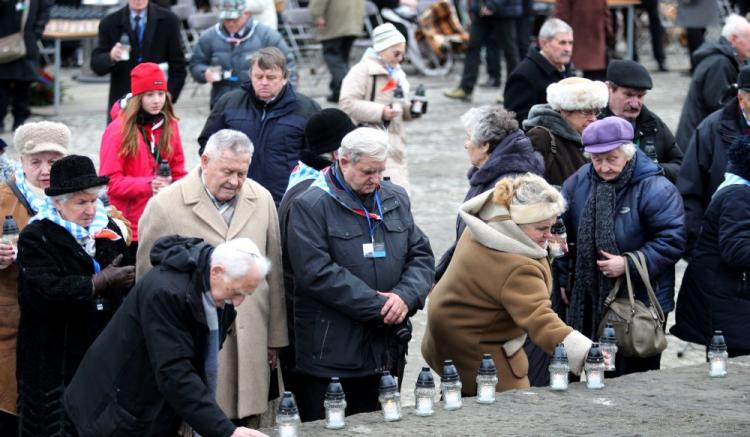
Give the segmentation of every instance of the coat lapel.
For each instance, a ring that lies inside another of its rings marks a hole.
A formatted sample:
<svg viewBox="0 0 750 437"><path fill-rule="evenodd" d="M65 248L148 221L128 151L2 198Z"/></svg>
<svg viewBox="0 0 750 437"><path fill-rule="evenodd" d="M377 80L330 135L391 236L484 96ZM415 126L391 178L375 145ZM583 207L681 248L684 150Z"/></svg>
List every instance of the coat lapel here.
<svg viewBox="0 0 750 437"><path fill-rule="evenodd" d="M200 177L200 167L198 166L185 177L186 180L182 190L184 201L186 205L192 205L193 212L198 220L202 221L224 239L227 234L228 229L223 219L205 191L203 184Z"/></svg>
<svg viewBox="0 0 750 437"><path fill-rule="evenodd" d="M149 3L146 27L144 31L143 41L141 43L141 47L142 59L150 59L151 46L154 40L157 24L160 17L159 12L154 5L150 4Z"/></svg>
<svg viewBox="0 0 750 437"><path fill-rule="evenodd" d="M229 240L236 238L243 230L248 222L254 217L254 213L257 207L257 194L251 186L248 180L246 180L239 196L234 214L231 221L226 239Z"/></svg>

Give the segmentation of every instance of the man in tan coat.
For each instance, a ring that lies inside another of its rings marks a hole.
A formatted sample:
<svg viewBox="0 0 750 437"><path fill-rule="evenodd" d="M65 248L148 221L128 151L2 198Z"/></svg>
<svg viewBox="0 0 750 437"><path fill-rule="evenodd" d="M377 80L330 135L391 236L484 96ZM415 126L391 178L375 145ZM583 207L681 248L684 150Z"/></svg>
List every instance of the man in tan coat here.
<svg viewBox="0 0 750 437"><path fill-rule="evenodd" d="M277 368L278 349L288 345L281 265L281 248L276 208L270 193L260 185L246 177L254 147L247 136L238 131L223 129L210 136L202 155L200 167L193 170L184 178L161 192L148 203L139 223L141 231L137 259L137 277L141 277L152 268L149 255L154 242L160 237L172 234L201 238L213 245L239 237L251 238L272 263L272 270L255 292L238 311L233 331L229 334L220 355L220 369L218 378L217 401L224 412L232 419L247 419L240 424L258 428L260 424L258 415L266 412L271 370Z"/></svg>

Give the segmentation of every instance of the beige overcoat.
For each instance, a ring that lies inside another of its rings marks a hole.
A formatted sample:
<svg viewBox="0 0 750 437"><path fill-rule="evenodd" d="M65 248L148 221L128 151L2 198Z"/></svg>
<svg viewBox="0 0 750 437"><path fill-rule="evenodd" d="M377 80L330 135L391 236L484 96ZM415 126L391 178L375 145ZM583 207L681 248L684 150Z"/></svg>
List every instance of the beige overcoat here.
<svg viewBox="0 0 750 437"><path fill-rule="evenodd" d="M352 67L344 79L341 86L339 104L341 109L351 117L356 124L364 123L376 127L384 128L382 116L384 107L389 104L398 105L393 96L393 90L381 91L389 79L388 73L382 63L373 58L365 56L359 63ZM411 120L408 104L403 103L403 110L400 115L390 121L387 127L390 147L384 176L389 176L392 182L402 186L408 191L410 191L405 145L405 134L403 126L404 120Z"/></svg>
<svg viewBox="0 0 750 437"><path fill-rule="evenodd" d="M237 319L221 350L217 396L218 404L230 418L240 418L263 413L267 408L270 371L267 361L267 347L280 348L288 345L285 304L282 279L280 238L276 208L270 192L257 183L247 178L240 193L231 224L227 226L205 191L200 175L200 167L196 167L185 177L166 188L150 200L139 222L140 238L137 256L137 275L140 279L151 267L148 255L156 239L169 234L202 238L213 246L234 238L244 237L252 239L272 264L271 272L255 291L237 310Z"/></svg>

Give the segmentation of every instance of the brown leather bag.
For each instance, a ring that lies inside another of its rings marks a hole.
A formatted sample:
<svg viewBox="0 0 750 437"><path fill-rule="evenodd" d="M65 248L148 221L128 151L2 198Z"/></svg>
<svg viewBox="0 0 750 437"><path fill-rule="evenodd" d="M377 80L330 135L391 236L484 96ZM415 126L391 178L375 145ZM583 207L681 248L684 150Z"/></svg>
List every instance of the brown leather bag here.
<svg viewBox="0 0 750 437"><path fill-rule="evenodd" d="M25 0L23 3L24 7L22 15L20 31L0 38L0 64L8 63L24 57L27 53L26 46L24 40L24 31L28 15L30 4L30 0Z"/></svg>

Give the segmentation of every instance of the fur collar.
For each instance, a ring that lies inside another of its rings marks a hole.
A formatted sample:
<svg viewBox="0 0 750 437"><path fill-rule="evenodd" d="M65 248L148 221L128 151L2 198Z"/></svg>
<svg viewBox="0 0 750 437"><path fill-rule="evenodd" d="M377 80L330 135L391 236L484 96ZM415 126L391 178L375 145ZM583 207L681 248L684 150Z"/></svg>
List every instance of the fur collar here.
<svg viewBox="0 0 750 437"><path fill-rule="evenodd" d="M523 128L527 131L535 127L543 127L548 129L554 134L558 136L575 142L581 144L581 135L572 128L562 117L558 111L553 110L549 104L537 104L532 107L528 115L527 119L523 121Z"/></svg>

